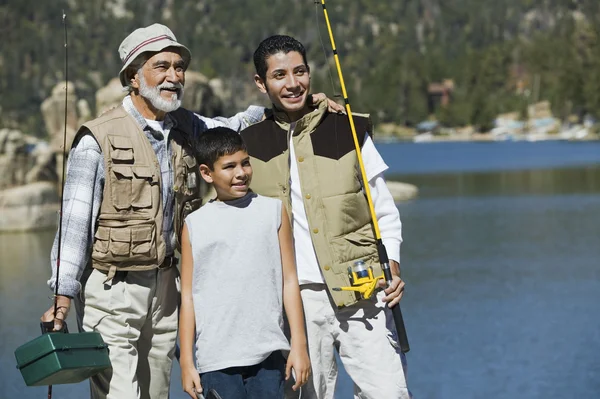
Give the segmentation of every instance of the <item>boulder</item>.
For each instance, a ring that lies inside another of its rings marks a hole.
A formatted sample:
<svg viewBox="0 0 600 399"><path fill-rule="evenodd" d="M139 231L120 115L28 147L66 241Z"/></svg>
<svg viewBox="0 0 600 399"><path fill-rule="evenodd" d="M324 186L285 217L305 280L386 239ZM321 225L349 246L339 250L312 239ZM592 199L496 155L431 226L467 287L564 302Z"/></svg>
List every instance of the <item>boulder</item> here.
<svg viewBox="0 0 600 399"><path fill-rule="evenodd" d="M185 91L182 106L187 109L191 110L204 116L212 117L222 115L223 109L223 103L219 95L212 89L216 87L215 82L211 84L208 78L199 72L191 71L186 71Z"/></svg>
<svg viewBox="0 0 600 399"><path fill-rule="evenodd" d="M46 128L50 138L50 145L55 152L62 152L65 132L65 82L61 82L53 88L51 96L44 100L41 106L41 110ZM73 83L69 82L67 86L67 104L66 151L69 151L71 145L75 134L79 126L78 105L78 100L76 96Z"/></svg>
<svg viewBox="0 0 600 399"><path fill-rule="evenodd" d="M395 202L403 201L415 198L418 194L418 188L414 185L407 183L400 182L394 181L386 181L389 190Z"/></svg>
<svg viewBox="0 0 600 399"><path fill-rule="evenodd" d="M37 182L0 191L0 232L30 231L55 228L57 225L57 212L59 208L59 198L56 189L55 183L47 182Z"/></svg>
<svg viewBox="0 0 600 399"><path fill-rule="evenodd" d="M112 78L108 84L100 89L96 93L96 117L111 109L121 104L122 100L127 93L121 84L119 78Z"/></svg>

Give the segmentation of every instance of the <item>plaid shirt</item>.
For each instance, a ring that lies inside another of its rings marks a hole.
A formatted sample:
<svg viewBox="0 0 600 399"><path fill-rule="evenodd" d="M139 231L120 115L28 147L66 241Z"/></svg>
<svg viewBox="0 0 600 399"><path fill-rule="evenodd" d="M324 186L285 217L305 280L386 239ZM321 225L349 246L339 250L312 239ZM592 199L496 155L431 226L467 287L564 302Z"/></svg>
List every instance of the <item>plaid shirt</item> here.
<svg viewBox="0 0 600 399"><path fill-rule="evenodd" d="M89 132L82 136L70 151L64 188L59 289L58 293L62 295L75 296L81 289L79 279L90 258L98 214L102 200L105 178L104 160L99 146ZM174 206L174 196L171 188L173 184L173 173L170 163L170 149L167 138L175 123L168 113L165 118L163 132L153 130L134 106L130 97L126 95L122 104L126 111L136 120L150 142L157 156L161 171L163 211L163 235L166 245L166 255L173 255L175 239L173 224ZM208 118L194 114L202 123L195 124L201 130L221 126L226 126L237 131L261 120L264 113L264 107L250 106L245 112L237 114L231 118ZM57 231L51 253L52 278L48 281L49 287L54 291L56 276L56 262L59 236Z"/></svg>

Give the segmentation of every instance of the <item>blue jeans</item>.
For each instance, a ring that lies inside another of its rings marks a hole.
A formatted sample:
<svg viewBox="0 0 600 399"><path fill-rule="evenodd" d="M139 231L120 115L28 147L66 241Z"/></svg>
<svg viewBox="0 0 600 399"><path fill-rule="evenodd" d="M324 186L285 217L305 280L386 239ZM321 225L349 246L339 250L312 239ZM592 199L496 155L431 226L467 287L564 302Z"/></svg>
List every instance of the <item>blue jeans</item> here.
<svg viewBox="0 0 600 399"><path fill-rule="evenodd" d="M234 367L200 374L202 387L205 394L212 388L224 399L275 399L284 397L284 382L286 361L280 351L275 351L269 355L269 357L257 365L241 367Z"/></svg>

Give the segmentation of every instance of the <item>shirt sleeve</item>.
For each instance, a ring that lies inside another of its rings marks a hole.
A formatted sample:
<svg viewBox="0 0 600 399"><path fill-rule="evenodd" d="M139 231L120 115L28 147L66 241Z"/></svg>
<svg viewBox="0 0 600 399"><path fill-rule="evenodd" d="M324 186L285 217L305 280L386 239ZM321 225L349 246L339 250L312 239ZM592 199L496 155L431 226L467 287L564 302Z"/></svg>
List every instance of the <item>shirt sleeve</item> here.
<svg viewBox="0 0 600 399"><path fill-rule="evenodd" d="M60 261L58 270L59 278L59 295L75 296L81 289L79 279L88 262L90 254L95 226L103 193L104 181L104 170L103 157L99 146L91 135L85 135L71 150L69 155L63 197L62 231L57 231L51 253L52 278L47 283L54 292L56 280L59 233L61 237L61 244Z"/></svg>
<svg viewBox="0 0 600 399"><path fill-rule="evenodd" d="M382 240L388 254L389 259L400 262L400 248L402 241L402 225L399 212L396 206L393 198L386 184L385 179L383 174L388 168L375 146L371 138L367 134L365 138L362 149L363 162L365 166L365 170L368 180L374 207L378 222Z"/></svg>
<svg viewBox="0 0 600 399"><path fill-rule="evenodd" d="M222 126L230 128L238 132L255 123L259 122L264 118L265 107L251 105L246 110L235 115L229 118L222 117L208 118L196 114L196 116L202 120L206 124L207 128L212 128Z"/></svg>

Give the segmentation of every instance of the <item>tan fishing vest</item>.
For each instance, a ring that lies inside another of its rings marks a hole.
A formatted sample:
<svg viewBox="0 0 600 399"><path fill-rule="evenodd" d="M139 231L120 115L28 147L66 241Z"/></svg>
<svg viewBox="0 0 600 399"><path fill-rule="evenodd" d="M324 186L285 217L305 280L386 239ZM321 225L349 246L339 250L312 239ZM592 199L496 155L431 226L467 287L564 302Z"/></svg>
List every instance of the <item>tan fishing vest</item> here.
<svg viewBox="0 0 600 399"><path fill-rule="evenodd" d="M351 285L347 268L360 259L373 267L375 275L382 275L378 260L375 235L373 230L366 196L362 190L360 170L348 119L346 115L331 114L326 111L327 105L324 101L317 110L306 115L297 122L292 137L304 203L313 244L319 264L331 297L338 307L348 306L357 302L359 297L356 293L348 291L333 291L332 288ZM257 124L249 127L241 133L249 152L254 173L250 188L259 194L281 199L291 217L289 157L289 123L284 120L285 116L278 113ZM355 115L354 119L359 141L363 143L366 132L371 132L370 118Z"/></svg>
<svg viewBox="0 0 600 399"><path fill-rule="evenodd" d="M102 201L99 212L92 250L92 267L109 271L109 277L113 276L116 271L145 270L156 268L163 264L166 248L163 236L163 211L161 191L161 172L157 157L148 139L133 117L121 106L82 126L92 133L102 150L106 175ZM181 217L200 205L200 189L197 165L187 136L194 128L176 120L176 125L171 130L169 137L172 153L171 163L174 174L175 208L175 229L178 239L181 230L177 224L182 222Z"/></svg>

